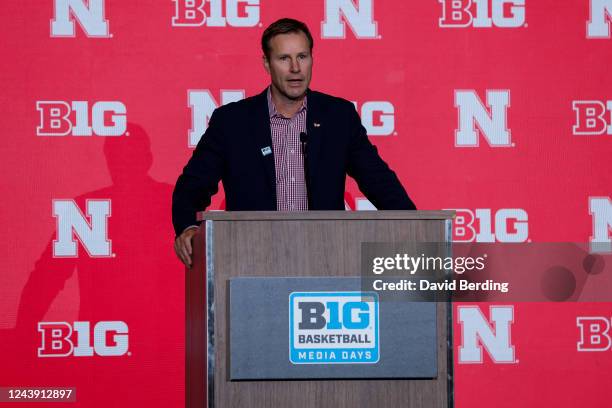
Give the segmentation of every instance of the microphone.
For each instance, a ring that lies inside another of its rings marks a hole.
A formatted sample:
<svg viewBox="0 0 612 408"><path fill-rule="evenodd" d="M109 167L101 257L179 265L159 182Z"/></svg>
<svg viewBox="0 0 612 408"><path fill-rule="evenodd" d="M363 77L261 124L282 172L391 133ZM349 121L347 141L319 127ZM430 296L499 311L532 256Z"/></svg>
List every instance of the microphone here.
<svg viewBox="0 0 612 408"><path fill-rule="evenodd" d="M307 200L308 204L308 210L311 206L310 200L310 195L309 176L308 178L309 172L307 160L307 153L306 146L307 148L308 135L304 132L300 132L300 139L301 147L303 158L304 178L306 187Z"/></svg>
<svg viewBox="0 0 612 408"><path fill-rule="evenodd" d="M304 132L300 132L300 136L301 148L304 159L304 163L306 160L306 146L308 137L306 133Z"/></svg>

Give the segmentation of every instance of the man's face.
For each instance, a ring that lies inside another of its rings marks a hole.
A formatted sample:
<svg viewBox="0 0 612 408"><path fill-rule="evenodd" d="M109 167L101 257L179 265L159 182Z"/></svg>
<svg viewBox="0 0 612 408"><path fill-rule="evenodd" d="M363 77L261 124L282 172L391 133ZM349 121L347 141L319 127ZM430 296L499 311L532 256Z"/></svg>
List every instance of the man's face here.
<svg viewBox="0 0 612 408"><path fill-rule="evenodd" d="M272 85L281 96L291 100L300 99L304 96L311 80L312 70L312 57L310 50L308 39L303 32L294 33L280 34L272 37L269 43L270 49L270 55L269 59L264 56L264 64L267 71L270 75Z"/></svg>

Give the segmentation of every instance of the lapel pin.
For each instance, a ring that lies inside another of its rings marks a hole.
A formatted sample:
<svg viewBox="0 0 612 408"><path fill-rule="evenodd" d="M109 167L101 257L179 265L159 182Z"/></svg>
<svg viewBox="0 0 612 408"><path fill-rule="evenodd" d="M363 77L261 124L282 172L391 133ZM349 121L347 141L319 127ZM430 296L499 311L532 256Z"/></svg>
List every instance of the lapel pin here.
<svg viewBox="0 0 612 408"><path fill-rule="evenodd" d="M314 121L313 126L317 128L320 127L320 123L315 122Z"/></svg>
<svg viewBox="0 0 612 408"><path fill-rule="evenodd" d="M263 156L266 156L272 153L272 150L270 146L267 146L261 149L261 151Z"/></svg>

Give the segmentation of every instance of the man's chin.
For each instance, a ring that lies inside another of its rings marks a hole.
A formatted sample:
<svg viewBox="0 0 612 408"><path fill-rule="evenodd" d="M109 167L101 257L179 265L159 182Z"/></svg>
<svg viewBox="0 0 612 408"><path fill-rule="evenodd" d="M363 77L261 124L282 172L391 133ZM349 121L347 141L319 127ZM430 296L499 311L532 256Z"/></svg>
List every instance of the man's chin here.
<svg viewBox="0 0 612 408"><path fill-rule="evenodd" d="M283 97L289 100L301 100L305 96L307 91L307 87L296 87L280 86L282 87L275 86L275 91Z"/></svg>
<svg viewBox="0 0 612 408"><path fill-rule="evenodd" d="M294 100L298 100L303 99L306 93L306 89L288 89L286 93L286 95L289 99Z"/></svg>

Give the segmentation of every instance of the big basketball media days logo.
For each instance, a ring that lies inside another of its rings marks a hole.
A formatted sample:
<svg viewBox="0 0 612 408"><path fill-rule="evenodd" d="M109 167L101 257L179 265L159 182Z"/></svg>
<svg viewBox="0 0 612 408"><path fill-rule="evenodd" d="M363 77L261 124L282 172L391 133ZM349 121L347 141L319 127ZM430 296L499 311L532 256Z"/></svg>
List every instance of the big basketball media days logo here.
<svg viewBox="0 0 612 408"><path fill-rule="evenodd" d="M112 243L108 235L108 219L111 215L111 199L91 199L85 201L85 215L75 201L70 199L54 199L52 203L52 214L56 219L56 238L53 242L53 258L71 258L78 257L77 239L83 246L88 256L105 258L115 256L112 252Z"/></svg>
<svg viewBox="0 0 612 408"><path fill-rule="evenodd" d="M50 100L44 101L36 101L36 108L39 114L39 123L36 129L36 136L90 136L94 135L101 136L120 136L126 132L127 124L127 110L125 104L119 101L100 101L91 103L86 101L66 101Z"/></svg>
<svg viewBox="0 0 612 408"><path fill-rule="evenodd" d="M514 28L526 26L525 21L525 14L526 0L438 0L441 5L441 16L438 21L439 27L446 28L465 28L469 27L480 28L488 28L492 27L507 28Z"/></svg>
<svg viewBox="0 0 612 408"><path fill-rule="evenodd" d="M92 323L88 321L77 321L72 324L65 322L38 322L39 340L38 357L85 357L100 356L105 357L130 355L129 349L128 326L124 321L101 321L94 324L92 330Z"/></svg>
<svg viewBox="0 0 612 408"><path fill-rule="evenodd" d="M54 0L53 3L54 8L50 26L50 37L76 37L75 21L77 22L87 37L98 38L109 38L113 36L109 31L109 22L105 17L105 0Z"/></svg>
<svg viewBox="0 0 612 408"><path fill-rule="evenodd" d="M378 363L380 350L379 337L379 306L377 294L368 292L292 292L289 297L289 359L294 364L364 363Z"/></svg>
<svg viewBox="0 0 612 408"><path fill-rule="evenodd" d="M475 90L454 90L454 104L458 112L458 126L455 132L455 147L478 147L481 135L490 147L515 147L511 139L511 132L508 126L508 109L510 105L510 90L486 90L486 106L482 101Z"/></svg>
<svg viewBox="0 0 612 408"><path fill-rule="evenodd" d="M397 132L395 126L395 106L389 101L365 101L360 103L354 102L353 103L360 114L362 124L365 128L368 136L397 136ZM191 110L191 127L188 133L188 145L191 149L195 147L206 130L210 119L214 111L219 105L218 101L209 89L190 89L188 92L188 106ZM245 98L245 90L241 89L237 90L225 90L223 89L219 91L221 105L223 105L241 100Z"/></svg>
<svg viewBox="0 0 612 408"><path fill-rule="evenodd" d="M610 335L610 331L612 323L612 317L596 316L581 316L576 318L576 323L579 334L579 338L577 342L577 351L582 352L603 352L612 350L612 339Z"/></svg>
<svg viewBox="0 0 612 408"><path fill-rule="evenodd" d="M572 130L573 135L579 136L604 135L612 135L612 100L603 101L593 100L573 100L572 107L575 113L575 121Z"/></svg>

